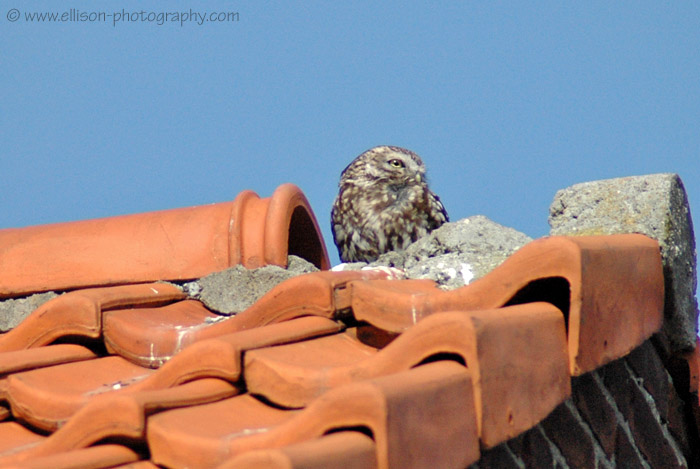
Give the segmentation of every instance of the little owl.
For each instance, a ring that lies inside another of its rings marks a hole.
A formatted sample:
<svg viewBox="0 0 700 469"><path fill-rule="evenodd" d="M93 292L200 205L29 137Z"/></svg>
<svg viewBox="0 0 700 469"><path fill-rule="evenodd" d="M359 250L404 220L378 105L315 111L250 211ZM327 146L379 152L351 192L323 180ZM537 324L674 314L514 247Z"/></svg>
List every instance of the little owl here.
<svg viewBox="0 0 700 469"><path fill-rule="evenodd" d="M438 196L428 188L424 164L418 155L403 148L391 146L378 146L363 153L353 160L342 172L339 184L339 192L334 202L331 214L331 229L342 262L373 261L385 252L404 249L410 244L448 221L448 215Z"/></svg>

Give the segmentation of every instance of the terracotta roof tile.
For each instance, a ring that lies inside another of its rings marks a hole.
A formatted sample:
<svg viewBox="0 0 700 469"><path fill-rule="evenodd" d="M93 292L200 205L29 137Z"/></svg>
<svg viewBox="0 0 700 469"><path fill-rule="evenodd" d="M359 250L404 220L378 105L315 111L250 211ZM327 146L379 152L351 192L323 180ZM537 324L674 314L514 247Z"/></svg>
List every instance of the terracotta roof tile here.
<svg viewBox="0 0 700 469"><path fill-rule="evenodd" d="M579 375L624 355L659 329L663 319L663 278L658 243L644 235L624 235L543 238L526 245L489 274L469 285L447 292L432 288L430 284L417 284L415 289L407 282L369 281L350 283L348 295L355 317L394 332L405 330L427 315L440 311L489 309L511 304L536 301L549 301L561 308L567 319L570 366L572 374Z"/></svg>
<svg viewBox="0 0 700 469"><path fill-rule="evenodd" d="M392 275L382 270L364 270L362 271L332 272L328 271L316 272L292 278L276 286L249 308L230 319L214 325L201 332L201 338L212 337L274 323L303 316L313 315L323 317L332 317L339 311L345 310L349 306L342 295L349 282L359 280L386 279Z"/></svg>
<svg viewBox="0 0 700 469"><path fill-rule="evenodd" d="M245 354L245 379L248 391L254 394L261 395L276 405L292 408L301 408L306 406L329 389L357 380L361 380L405 369L410 367L388 362L394 369L386 367L386 360L374 360L369 358L377 358L377 349L365 345L353 338L348 334L341 333L313 340L254 350Z"/></svg>
<svg viewBox="0 0 700 469"><path fill-rule="evenodd" d="M114 308L145 306L157 306L184 298L184 294L176 286L165 284L141 284L112 287L87 289L71 292L53 299L38 308L18 326L0 337L0 351L11 351L46 345L62 337L76 335L91 338L99 338L102 332L102 311Z"/></svg>
<svg viewBox="0 0 700 469"><path fill-rule="evenodd" d="M189 407L159 414L149 419L147 437L152 459L155 463L171 467L214 467L232 456L232 452L227 443L232 438L266 430L287 420L297 411L287 411L266 405L248 394L209 404L196 407Z"/></svg>
<svg viewBox="0 0 700 469"><path fill-rule="evenodd" d="M7 466L11 468L34 469L81 469L115 467L128 467L123 465L133 462L138 462L142 456L128 447L114 444L104 444L83 449L68 451L57 455L35 458L30 461ZM136 469L142 466L132 465L128 466ZM146 464L141 469L146 469Z"/></svg>
<svg viewBox="0 0 700 469"><path fill-rule="evenodd" d="M529 428L547 415L571 393L564 322L560 311L548 303L534 303L495 310L438 313L421 321L380 351L362 344L347 334L339 334L311 341L255 350L245 355L245 381L249 392L261 395L277 405L288 407L304 407L333 387L407 370L436 357L455 357L469 368L475 377L475 401L481 438L484 445L493 446ZM538 363L537 369L533 371L532 363ZM482 368L479 363L489 364Z"/></svg>
<svg viewBox="0 0 700 469"><path fill-rule="evenodd" d="M73 344L58 344L38 348L0 353L0 374L5 375L10 373L64 363L69 363L74 361L85 360L97 357L96 353L85 347Z"/></svg>
<svg viewBox="0 0 700 469"><path fill-rule="evenodd" d="M44 440L43 436L30 430L26 427L16 422L2 422L0 425L0 453L11 453L23 448L32 447Z"/></svg>
<svg viewBox="0 0 700 469"><path fill-rule="evenodd" d="M12 357L30 353L54 351L51 355L44 353L42 365L51 364L59 356L66 357L64 364L13 374L6 378L0 387L0 394L11 406L15 417L43 430L54 431L97 395L114 391L129 393L145 390L165 389L197 378L220 377L235 382L241 379L241 356L243 351L265 346L293 341L337 331L340 327L337 323L323 318L307 317L288 322L235 333L215 339L204 340L179 355L158 371L133 363L119 356L111 356L88 360L93 354L89 350L73 345L57 345L40 349L9 353ZM25 359L31 366L37 366L38 359L33 361ZM144 315L143 310L119 310L132 312L137 311Z"/></svg>
<svg viewBox="0 0 700 469"><path fill-rule="evenodd" d="M246 395L212 404L206 409L189 408L157 415L149 422L149 444L154 462L168 466L211 467L227 458L253 450L280 447L320 437L336 429L363 427L369 430L377 446L378 467L424 467L430 460L439 467L463 467L477 459L479 454L471 375L467 369L452 361L441 361L406 371L333 389L314 401L304 410L280 410ZM207 461L195 458L207 454Z"/></svg>
<svg viewBox="0 0 700 469"><path fill-rule="evenodd" d="M146 415L165 409L205 403L218 400L237 393L237 389L228 382L214 379L203 379L165 390L130 393L100 394L94 397L68 420L66 424L47 437L31 433L23 427L11 427L5 435L12 449L0 455L0 465L12 464L39 457L48 456L86 447L106 438L143 439L146 429ZM15 422L0 423L0 432L2 427ZM30 442L36 444L16 443L17 440Z"/></svg>
<svg viewBox="0 0 700 469"><path fill-rule="evenodd" d="M215 377L237 382L241 379L243 353L258 348L312 338L339 331L342 327L337 323L327 319L311 316L237 332L210 339L202 340L186 348L153 373L138 383L131 384L130 388L135 390L156 389L165 389L197 378Z"/></svg>
<svg viewBox="0 0 700 469"><path fill-rule="evenodd" d="M0 296L21 296L33 291L70 290L43 305L0 340L0 427L0 467L157 467L334 467L381 468L464 467L480 459L481 453L534 427L571 395L571 378L626 355L661 327L663 309L663 277L658 244L642 235L544 238L527 245L490 274L468 286L446 293L429 280L396 280L390 272L375 270L309 273L280 283L245 311L229 318L214 313L172 284L143 282L194 278L238 262L252 268L269 263L284 265L288 254L297 254L327 269L327 256L313 213L298 188L285 184L266 200L247 190L227 204L25 229L26 239L15 230L0 230L0 244L15 243L0 255ZM19 272L18 256L55 250L59 238L64 245L41 276ZM698 370L697 352L686 359L690 370ZM697 374L691 372L690 389L697 396ZM134 233L147 240L133 247Z"/></svg>
<svg viewBox="0 0 700 469"><path fill-rule="evenodd" d="M286 266L288 254L298 254L323 269L329 268L328 258L315 217L303 193L293 184L284 184L269 198L261 199L251 191L244 191L232 202L91 220L13 229L0 230L0 245L4 247L0 257L0 298L51 290L67 290L92 286L167 280L193 279L240 263L251 268L269 264Z"/></svg>
<svg viewBox="0 0 700 469"><path fill-rule="evenodd" d="M54 431L97 395L119 389L148 376L153 371L136 365L118 356L109 356L96 359L80 361L13 374L7 378L2 395L10 404L13 414L16 418L42 430Z"/></svg>
<svg viewBox="0 0 700 469"><path fill-rule="evenodd" d="M185 300L158 308L145 308L123 309L106 312L103 317L103 339L109 352L120 355L142 366L157 368L171 358L186 346L197 340L197 332L209 326L223 317L211 312L198 301Z"/></svg>
<svg viewBox="0 0 700 469"><path fill-rule="evenodd" d="M159 467L149 461L141 461L139 462L131 463L113 467L120 469L159 469Z"/></svg>
<svg viewBox="0 0 700 469"><path fill-rule="evenodd" d="M212 313L197 301L183 301L158 308L150 308L147 312L141 309L121 309L105 313L103 319L103 333L106 346L111 353L117 353L144 366L158 367L188 345L199 340L263 326L302 316L313 315L330 318L339 308L335 293L352 280L386 278L387 274L382 271L369 270L358 272L318 272L293 278L275 287L251 307L229 319Z"/></svg>
<svg viewBox="0 0 700 469"><path fill-rule="evenodd" d="M218 469L256 469L264 467L271 469L307 468L370 469L377 467L375 444L371 438L359 432L349 431L340 431L317 439L273 449L250 451L233 458L219 466Z"/></svg>

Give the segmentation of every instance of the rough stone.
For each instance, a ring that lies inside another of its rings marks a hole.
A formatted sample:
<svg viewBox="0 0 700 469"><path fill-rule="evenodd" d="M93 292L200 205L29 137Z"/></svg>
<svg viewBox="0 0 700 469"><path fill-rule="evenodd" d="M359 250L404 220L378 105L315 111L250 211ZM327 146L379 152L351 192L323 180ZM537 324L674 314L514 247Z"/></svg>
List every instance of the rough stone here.
<svg viewBox="0 0 700 469"><path fill-rule="evenodd" d="M240 265L218 272L213 273L196 281L186 283L183 287L185 292L191 297L199 300L210 309L219 313L227 315L233 315L246 309L276 285L295 276L310 272L319 271L314 265L303 259L296 256L289 256L287 269L278 266L270 265L255 269L247 269Z"/></svg>
<svg viewBox="0 0 700 469"><path fill-rule="evenodd" d="M447 223L409 246L403 251L389 252L379 257L377 261L370 263L370 267L388 266L404 270L408 278L434 280L444 289L454 289L465 285L478 278L482 277L499 265L508 257L533 239L522 233L496 223L481 215L477 215L454 222ZM357 270L367 265L362 263L345 264L344 269Z"/></svg>
<svg viewBox="0 0 700 469"><path fill-rule="evenodd" d="M645 176L629 177L589 182L575 185L557 192L550 208L549 221L552 235L589 235L631 233L641 233L659 241L664 268L666 294L664 332L667 336L675 353L692 350L695 346L698 323L696 260L696 250L692 219L686 193L680 177L675 174L657 174Z"/></svg>
<svg viewBox="0 0 700 469"><path fill-rule="evenodd" d="M0 302L0 332L6 332L17 326L23 320L37 308L46 302L58 296L55 292L46 292L44 293L39 293L23 298L10 299Z"/></svg>

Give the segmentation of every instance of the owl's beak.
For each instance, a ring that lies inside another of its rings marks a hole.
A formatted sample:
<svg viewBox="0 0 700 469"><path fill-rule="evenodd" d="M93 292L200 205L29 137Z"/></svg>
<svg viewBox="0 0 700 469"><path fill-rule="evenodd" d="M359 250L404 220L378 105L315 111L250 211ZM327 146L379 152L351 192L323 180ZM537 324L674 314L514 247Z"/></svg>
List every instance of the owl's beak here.
<svg viewBox="0 0 700 469"><path fill-rule="evenodd" d="M421 174L417 174L416 176L416 180L418 183L422 183L423 179L422 175Z"/></svg>

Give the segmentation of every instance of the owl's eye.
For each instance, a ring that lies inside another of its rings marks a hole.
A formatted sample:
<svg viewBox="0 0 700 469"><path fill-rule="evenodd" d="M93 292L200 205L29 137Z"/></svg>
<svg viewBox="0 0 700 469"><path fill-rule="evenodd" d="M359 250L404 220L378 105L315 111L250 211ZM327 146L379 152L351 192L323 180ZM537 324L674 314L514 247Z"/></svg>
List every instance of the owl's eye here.
<svg viewBox="0 0 700 469"><path fill-rule="evenodd" d="M405 166L404 162L399 159L393 159L389 160L389 162L390 165L396 168L401 168L405 167Z"/></svg>

